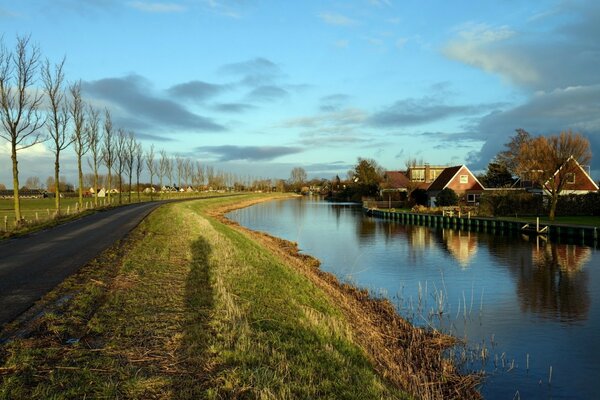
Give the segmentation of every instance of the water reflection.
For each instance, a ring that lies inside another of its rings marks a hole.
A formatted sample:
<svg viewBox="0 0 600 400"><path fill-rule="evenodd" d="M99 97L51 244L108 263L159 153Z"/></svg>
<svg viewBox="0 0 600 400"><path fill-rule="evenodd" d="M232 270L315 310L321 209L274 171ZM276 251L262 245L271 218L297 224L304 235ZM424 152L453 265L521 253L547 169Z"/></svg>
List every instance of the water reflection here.
<svg viewBox="0 0 600 400"><path fill-rule="evenodd" d="M471 260L477 252L477 235L467 231L458 231L446 229L442 231L442 235L443 241L447 250L457 261L461 268L467 268Z"/></svg>
<svg viewBox="0 0 600 400"><path fill-rule="evenodd" d="M532 248L531 263L522 265L516 272L518 277L517 288L517 293L520 300L522 311L530 311L546 318L558 319L562 322L575 322L587 319L590 305L590 298L588 286L588 275L584 268L591 258L591 248L564 244L546 243Z"/></svg>

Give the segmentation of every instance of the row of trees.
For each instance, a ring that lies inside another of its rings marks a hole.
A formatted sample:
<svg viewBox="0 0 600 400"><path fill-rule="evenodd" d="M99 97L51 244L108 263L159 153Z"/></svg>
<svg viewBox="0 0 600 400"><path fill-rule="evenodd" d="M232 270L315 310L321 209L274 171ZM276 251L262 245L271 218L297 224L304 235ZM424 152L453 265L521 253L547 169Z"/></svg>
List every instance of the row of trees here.
<svg viewBox="0 0 600 400"><path fill-rule="evenodd" d="M30 37L17 37L14 49L9 49L0 40L0 118L1 124L0 137L10 143L11 153L15 218L19 224L21 220L18 154L23 150L47 141L54 156L54 177L52 181L57 215L60 211L61 191L67 188L61 176L61 158L67 149L73 148L77 161L79 206L83 207L84 188L88 185L95 189L94 204L98 204L98 189L101 185L106 187L110 199L112 187L119 187L118 201L122 202L123 186L129 187L127 200L131 201L131 190L134 178L139 201L140 193L140 177L143 171L147 171L150 178L150 186L154 186L154 177L158 178L161 188L166 178L172 187L176 181L179 188L184 185L200 187L205 184L216 189L228 188L262 190L271 190L275 183L268 179L242 178L186 158L169 156L164 149L155 154L154 144L145 152L133 132L114 127L109 110L100 111L83 100L81 81L67 83L64 74L65 58L54 64L47 59L43 61L40 49L32 43ZM85 183L83 165L86 156L91 172L87 174L89 180ZM27 185L40 184L39 178L33 178ZM106 167L106 174L99 173L102 167Z"/></svg>

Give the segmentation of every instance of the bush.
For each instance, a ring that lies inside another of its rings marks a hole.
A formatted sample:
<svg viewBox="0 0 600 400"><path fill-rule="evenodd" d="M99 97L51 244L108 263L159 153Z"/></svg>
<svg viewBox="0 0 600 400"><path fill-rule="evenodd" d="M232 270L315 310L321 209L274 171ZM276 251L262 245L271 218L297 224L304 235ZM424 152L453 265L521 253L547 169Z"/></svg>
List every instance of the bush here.
<svg viewBox="0 0 600 400"><path fill-rule="evenodd" d="M436 197L436 206L440 207L449 206L453 206L458 204L458 198L457 194L453 190L449 188L444 188Z"/></svg>
<svg viewBox="0 0 600 400"><path fill-rule="evenodd" d="M428 197L426 189L418 188L417 189L413 190L410 196L410 200L414 203L412 204L426 206L428 201Z"/></svg>

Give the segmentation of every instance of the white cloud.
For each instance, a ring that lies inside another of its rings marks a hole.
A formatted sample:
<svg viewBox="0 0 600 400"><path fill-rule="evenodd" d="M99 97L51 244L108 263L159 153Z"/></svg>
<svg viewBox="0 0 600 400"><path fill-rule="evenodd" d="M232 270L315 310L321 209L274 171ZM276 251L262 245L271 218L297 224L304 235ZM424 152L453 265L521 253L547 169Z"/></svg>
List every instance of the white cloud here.
<svg viewBox="0 0 600 400"><path fill-rule="evenodd" d="M518 84L535 85L540 79L539 73L532 63L521 57L515 52L511 51L510 47L502 47L498 45L516 36L516 32L505 26L493 28L485 24L468 23L461 26L457 32L457 37L446 45L443 52L447 57L481 69L485 71L498 74Z"/></svg>
<svg viewBox="0 0 600 400"><path fill-rule="evenodd" d="M38 143L33 146L17 151L17 157L29 157L48 156L52 154L49 150L44 143ZM0 147L0 155L5 155L10 156L11 152L11 144L8 142L4 142Z"/></svg>
<svg viewBox="0 0 600 400"><path fill-rule="evenodd" d="M410 39L406 38L403 37L396 40L396 44L395 44L398 49L400 49L404 48L406 44L409 40Z"/></svg>
<svg viewBox="0 0 600 400"><path fill-rule="evenodd" d="M343 15L339 14L331 13L327 13L325 12L318 15L321 20L328 24L338 26L353 26L358 25L358 22Z"/></svg>
<svg viewBox="0 0 600 400"><path fill-rule="evenodd" d="M154 13L171 13L182 12L187 9L183 6L178 4L172 3L143 2L141 1L132 1L126 4L131 7L140 11Z"/></svg>
<svg viewBox="0 0 600 400"><path fill-rule="evenodd" d="M332 44L336 47L341 48L348 48L349 44L349 41L347 40L341 39L336 41Z"/></svg>

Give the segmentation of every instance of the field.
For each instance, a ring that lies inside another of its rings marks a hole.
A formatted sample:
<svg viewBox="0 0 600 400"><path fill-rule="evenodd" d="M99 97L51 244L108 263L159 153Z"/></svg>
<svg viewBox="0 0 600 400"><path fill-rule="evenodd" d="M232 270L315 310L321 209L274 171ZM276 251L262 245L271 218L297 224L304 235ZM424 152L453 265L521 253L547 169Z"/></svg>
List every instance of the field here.
<svg viewBox="0 0 600 400"><path fill-rule="evenodd" d="M22 216L28 225L34 225L41 224L54 219L55 213L55 198L42 198L40 199L21 199L20 203ZM13 199L0 199L0 232L11 232L15 227L14 203ZM78 197L66 197L61 199L61 210L60 214L63 216L74 216L77 212ZM152 196L152 200L156 200L191 197L205 197L213 195L213 193L174 193L172 194L156 194ZM93 209L94 197L85 197L82 211L88 211ZM109 198L98 198L100 208L101 207L109 204ZM150 195L140 194L140 201L151 201ZM114 205L118 204L118 195L113 195L110 204ZM128 197L125 193L121 196L123 204L127 204ZM132 202L137 202L137 193L132 193L131 198Z"/></svg>
<svg viewBox="0 0 600 400"><path fill-rule="evenodd" d="M351 288L336 288L335 281L320 281L310 260L292 254L289 259L263 243L277 243L256 233L251 235L221 220L217 208L267 199L266 195L246 195L234 197L168 204L156 210L134 230L129 238L103 254L44 298L26 319L7 327L0 337L13 336L13 340L0 347L0 399L23 398L159 398L222 399L226 398L281 399L299 398L412 399L401 386L424 398L457 398L473 391L446 388L458 378L441 358L442 337L413 330L396 316L392 306L380 301L366 300L366 294ZM387 312L380 320L385 329L402 329L384 334L366 326L378 317L366 308L355 310L356 319L345 311L346 304L356 304L356 299ZM406 366L392 356L398 354L411 363L428 349L430 357ZM353 293L355 297L332 297L326 287ZM424 367L433 369L424 375L429 380L411 385L411 380L420 379ZM391 348L379 347L385 340L393 344ZM413 345L399 352L392 347Z"/></svg>

